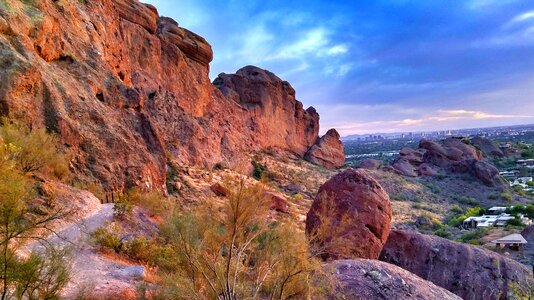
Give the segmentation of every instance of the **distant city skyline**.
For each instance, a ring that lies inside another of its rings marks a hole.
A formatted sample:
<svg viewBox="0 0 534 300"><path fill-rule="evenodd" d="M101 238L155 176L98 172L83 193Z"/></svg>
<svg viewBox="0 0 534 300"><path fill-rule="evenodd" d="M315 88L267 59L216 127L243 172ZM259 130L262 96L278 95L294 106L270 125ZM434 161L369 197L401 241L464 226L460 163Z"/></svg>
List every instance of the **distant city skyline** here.
<svg viewBox="0 0 534 300"><path fill-rule="evenodd" d="M368 136L374 136L378 135L391 136L405 134L414 134L412 135L429 134L439 132L450 132L452 135L456 132L474 131L475 130L486 131L494 129L502 129L507 128L505 129L520 128L529 127L534 132L534 124L511 124L513 125L497 126L484 127L468 128L442 129L438 130L432 130L424 131L426 130L410 131L386 132L372 132L353 134L342 136L342 138L345 138L353 136L359 136L363 137Z"/></svg>
<svg viewBox="0 0 534 300"><path fill-rule="evenodd" d="M215 58L211 65L211 79L221 72L232 73L246 65L254 65L270 70L292 84L297 92L297 98L307 106L314 106L321 115L321 133L333 127L343 136L357 133L436 130L509 125L534 123L534 1L506 0L425 1L421 0L407 1L401 0L325 1L289 2L280 0L266 1L160 0L147 0L158 8L161 15L173 17L183 26L205 37L213 46Z"/></svg>

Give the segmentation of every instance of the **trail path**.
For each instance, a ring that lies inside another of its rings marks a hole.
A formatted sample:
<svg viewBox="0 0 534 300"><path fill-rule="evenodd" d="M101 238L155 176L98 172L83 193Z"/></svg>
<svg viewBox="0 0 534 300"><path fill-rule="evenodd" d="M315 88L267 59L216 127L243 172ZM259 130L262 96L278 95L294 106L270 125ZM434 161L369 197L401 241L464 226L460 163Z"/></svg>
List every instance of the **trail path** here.
<svg viewBox="0 0 534 300"><path fill-rule="evenodd" d="M46 241L57 247L69 247L71 251L72 273L70 282L62 292L62 296L66 299L74 299L82 288L94 295L101 295L119 293L125 290L135 290L136 286L139 282L134 279L117 276L115 271L124 269L130 265L112 260L98 253L95 249L90 240L90 235L98 228L113 220L113 204L102 204L100 208L90 213L77 222L65 226L61 229L55 235L51 235ZM43 242L34 242L27 245L24 252L35 251L44 251Z"/></svg>

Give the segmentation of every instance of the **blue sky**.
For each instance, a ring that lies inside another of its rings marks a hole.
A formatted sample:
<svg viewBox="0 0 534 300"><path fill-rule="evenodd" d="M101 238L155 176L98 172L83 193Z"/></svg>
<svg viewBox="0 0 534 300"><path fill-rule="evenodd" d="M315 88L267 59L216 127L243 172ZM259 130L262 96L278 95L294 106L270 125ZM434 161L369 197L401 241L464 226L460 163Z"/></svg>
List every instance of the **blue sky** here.
<svg viewBox="0 0 534 300"><path fill-rule="evenodd" d="M146 0L158 8L160 15L173 17L182 26L204 36L213 46L215 57L211 65L211 79L221 72L232 73L246 65L254 65L270 70L293 85L297 92L297 98L307 106L315 106L321 115L321 133L335 126L342 134L450 129L502 125L534 123L534 0L439 0L279 1L233 0L223 1L201 0Z"/></svg>

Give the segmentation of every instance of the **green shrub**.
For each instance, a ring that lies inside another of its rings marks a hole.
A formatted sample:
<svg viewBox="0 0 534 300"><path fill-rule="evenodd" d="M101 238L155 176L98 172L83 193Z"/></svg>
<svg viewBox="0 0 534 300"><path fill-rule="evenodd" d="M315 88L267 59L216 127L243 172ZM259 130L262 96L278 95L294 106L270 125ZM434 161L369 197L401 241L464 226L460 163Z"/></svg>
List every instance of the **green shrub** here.
<svg viewBox="0 0 534 300"><path fill-rule="evenodd" d="M125 217L130 214L133 210L134 206L132 202L131 196L130 194L126 194L119 197L119 198L115 200L113 208L114 214L115 217L121 219Z"/></svg>
<svg viewBox="0 0 534 300"><path fill-rule="evenodd" d="M91 234L92 238L95 243L101 251L107 251L111 250L117 253L121 252L122 248L121 240L122 228L117 225L108 229L104 227L100 227Z"/></svg>
<svg viewBox="0 0 534 300"><path fill-rule="evenodd" d="M258 180L260 180L262 179L264 174L267 170L267 166L258 162L259 161L254 160L250 163L252 163L254 169L253 170L253 177Z"/></svg>
<svg viewBox="0 0 534 300"><path fill-rule="evenodd" d="M507 201L510 202L511 202L513 198L511 194L507 193L502 193L501 196L502 199Z"/></svg>
<svg viewBox="0 0 534 300"><path fill-rule="evenodd" d="M479 207L475 207L471 208L468 208L462 215L452 214L447 222L448 225L453 227L457 227L461 225L464 220L468 218L468 217L481 215L483 213L483 209Z"/></svg>
<svg viewBox="0 0 534 300"><path fill-rule="evenodd" d="M478 230L474 230L463 233L458 239L459 241L476 245L480 245L479 239L486 235L487 231L487 229L476 229Z"/></svg>
<svg viewBox="0 0 534 300"><path fill-rule="evenodd" d="M467 205L474 205L478 204L478 202L475 198L466 196L461 196L459 199L460 202Z"/></svg>
<svg viewBox="0 0 534 300"><path fill-rule="evenodd" d="M444 238L450 238L451 234L450 232L446 231L443 229L439 229L435 231L434 230L434 235Z"/></svg>
<svg viewBox="0 0 534 300"><path fill-rule="evenodd" d="M519 218L515 218L513 219L512 219L508 221L508 225L512 226L521 227L525 227L525 223L524 225L523 223Z"/></svg>
<svg viewBox="0 0 534 300"><path fill-rule="evenodd" d="M21 123L11 122L4 118L0 127L0 136L3 140L3 144L10 145L10 157L17 165L17 167L25 173L31 173L38 172L61 179L66 178L69 172L67 156L58 150L59 140L54 134L49 134L43 129L30 129Z"/></svg>

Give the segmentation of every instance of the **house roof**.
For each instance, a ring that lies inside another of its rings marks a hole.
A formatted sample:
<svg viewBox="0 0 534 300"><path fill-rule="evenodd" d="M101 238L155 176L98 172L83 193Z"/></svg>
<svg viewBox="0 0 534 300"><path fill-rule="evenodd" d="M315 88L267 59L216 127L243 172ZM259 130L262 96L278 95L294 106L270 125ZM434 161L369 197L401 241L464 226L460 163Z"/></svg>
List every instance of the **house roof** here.
<svg viewBox="0 0 534 300"><path fill-rule="evenodd" d="M491 242L496 244L498 243L501 244L526 244L527 242L525 238L520 234L513 234L494 240Z"/></svg>

